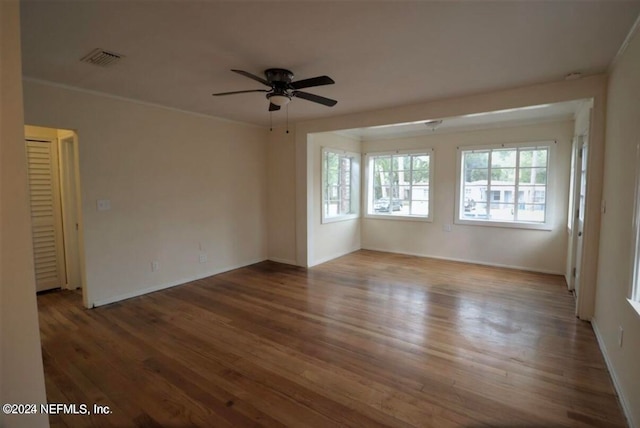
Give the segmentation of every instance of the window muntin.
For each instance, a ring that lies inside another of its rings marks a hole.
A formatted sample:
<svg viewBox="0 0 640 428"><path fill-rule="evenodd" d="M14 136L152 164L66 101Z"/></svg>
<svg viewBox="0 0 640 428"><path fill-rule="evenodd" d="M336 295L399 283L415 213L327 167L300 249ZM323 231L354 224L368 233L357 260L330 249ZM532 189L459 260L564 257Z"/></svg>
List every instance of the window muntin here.
<svg viewBox="0 0 640 428"><path fill-rule="evenodd" d="M347 152L342 150L323 148L322 153L322 223L326 222L354 218L358 216L359 212L359 154Z"/></svg>
<svg viewBox="0 0 640 428"><path fill-rule="evenodd" d="M409 217L425 219L429 219L431 210L432 150L427 151L384 153L371 154L367 156L368 171L367 198L367 215L371 216L394 217Z"/></svg>
<svg viewBox="0 0 640 428"><path fill-rule="evenodd" d="M492 148L460 148L461 174L458 220L474 222L491 222L545 224L547 220L548 175L550 146L515 146Z"/></svg>

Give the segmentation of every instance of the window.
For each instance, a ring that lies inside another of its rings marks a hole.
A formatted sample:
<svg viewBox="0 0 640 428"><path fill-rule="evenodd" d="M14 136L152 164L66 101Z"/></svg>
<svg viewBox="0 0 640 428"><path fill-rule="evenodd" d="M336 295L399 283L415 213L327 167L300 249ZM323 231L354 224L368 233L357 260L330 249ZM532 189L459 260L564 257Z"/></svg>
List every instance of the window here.
<svg viewBox="0 0 640 428"><path fill-rule="evenodd" d="M371 154L367 155L367 215L372 216L429 219L431 211L432 150L416 152L402 152Z"/></svg>
<svg viewBox="0 0 640 428"><path fill-rule="evenodd" d="M357 217L359 213L359 164L360 154L347 152L335 149L323 148L322 153L322 223L348 219Z"/></svg>
<svg viewBox="0 0 640 428"><path fill-rule="evenodd" d="M459 186L459 198L457 206L457 222L462 223L483 222L532 225L545 225L547 221L548 179L550 145L513 145L508 147L503 145L495 148L459 148L460 177Z"/></svg>

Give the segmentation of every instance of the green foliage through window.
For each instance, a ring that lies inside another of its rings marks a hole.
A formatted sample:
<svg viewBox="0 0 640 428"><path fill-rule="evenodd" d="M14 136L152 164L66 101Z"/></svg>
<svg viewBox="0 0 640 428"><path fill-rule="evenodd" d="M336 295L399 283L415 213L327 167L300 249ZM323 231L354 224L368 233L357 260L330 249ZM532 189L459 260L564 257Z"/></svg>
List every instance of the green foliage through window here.
<svg viewBox="0 0 640 428"><path fill-rule="evenodd" d="M427 153L413 153L374 155L369 157L369 172L368 213L377 215L404 216L429 217L431 152Z"/></svg>
<svg viewBox="0 0 640 428"><path fill-rule="evenodd" d="M358 214L359 196L359 180L358 161L359 155L330 149L323 149L322 184L323 219L336 218Z"/></svg>
<svg viewBox="0 0 640 428"><path fill-rule="evenodd" d="M547 183L549 147L511 147L509 148L473 150L462 150L462 176L460 209L459 218L463 220L485 220L509 222L544 223L546 218Z"/></svg>

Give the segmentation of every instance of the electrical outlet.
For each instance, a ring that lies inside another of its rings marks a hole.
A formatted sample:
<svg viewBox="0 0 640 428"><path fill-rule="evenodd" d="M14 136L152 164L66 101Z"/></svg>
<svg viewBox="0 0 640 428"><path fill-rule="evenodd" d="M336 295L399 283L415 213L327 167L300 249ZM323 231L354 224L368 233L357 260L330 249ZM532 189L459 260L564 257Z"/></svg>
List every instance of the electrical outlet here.
<svg viewBox="0 0 640 428"><path fill-rule="evenodd" d="M199 256L199 262L201 263L205 263L209 260L208 259L207 253L201 253Z"/></svg>
<svg viewBox="0 0 640 428"><path fill-rule="evenodd" d="M452 228L452 225L450 224L444 224L443 227L443 231L446 232L451 232Z"/></svg>
<svg viewBox="0 0 640 428"><path fill-rule="evenodd" d="M619 328L619 332L618 343L620 348L622 348L623 344L623 335L624 331L622 326L620 324Z"/></svg>
<svg viewBox="0 0 640 428"><path fill-rule="evenodd" d="M155 260L154 259L151 263L151 268L152 272L155 272L159 270L159 261Z"/></svg>

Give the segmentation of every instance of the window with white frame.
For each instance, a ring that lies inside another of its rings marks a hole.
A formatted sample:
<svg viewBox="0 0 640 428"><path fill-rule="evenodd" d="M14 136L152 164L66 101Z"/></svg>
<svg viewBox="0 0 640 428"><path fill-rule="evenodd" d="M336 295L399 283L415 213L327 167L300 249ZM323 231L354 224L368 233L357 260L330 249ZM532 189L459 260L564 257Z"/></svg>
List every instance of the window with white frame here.
<svg viewBox="0 0 640 428"><path fill-rule="evenodd" d="M457 207L457 222L462 223L484 222L535 225L545 225L548 219L548 183L551 142L543 145L518 144L495 147L464 147L458 149L460 170L458 190L459 196Z"/></svg>
<svg viewBox="0 0 640 428"><path fill-rule="evenodd" d="M337 149L323 148L322 153L322 223L326 222L349 219L357 217L359 213L359 195L360 179L359 174L360 154L348 152Z"/></svg>
<svg viewBox="0 0 640 428"><path fill-rule="evenodd" d="M431 215L432 193L432 150L422 150L417 152L409 151L386 153L373 153L367 155L367 216L396 217L410 217L424 219L430 219Z"/></svg>

